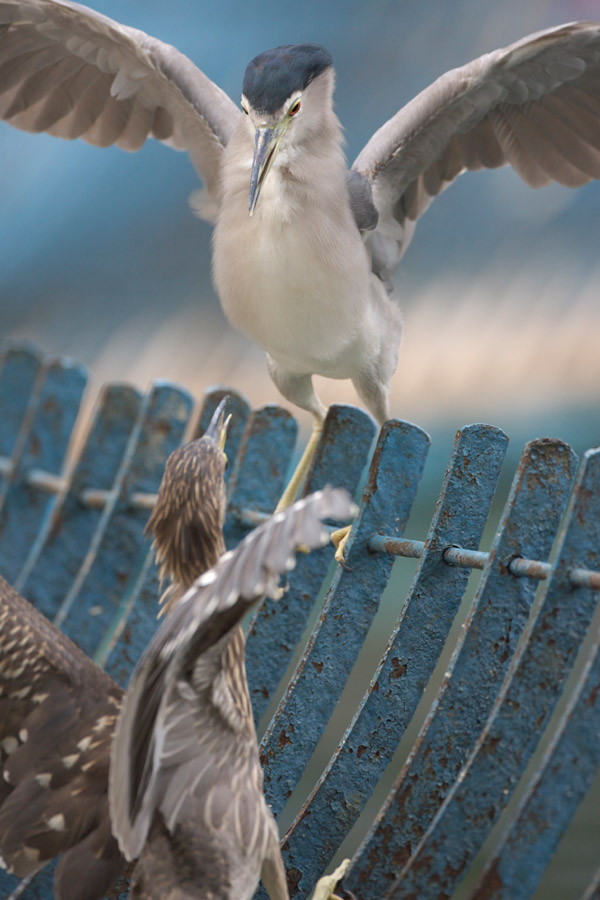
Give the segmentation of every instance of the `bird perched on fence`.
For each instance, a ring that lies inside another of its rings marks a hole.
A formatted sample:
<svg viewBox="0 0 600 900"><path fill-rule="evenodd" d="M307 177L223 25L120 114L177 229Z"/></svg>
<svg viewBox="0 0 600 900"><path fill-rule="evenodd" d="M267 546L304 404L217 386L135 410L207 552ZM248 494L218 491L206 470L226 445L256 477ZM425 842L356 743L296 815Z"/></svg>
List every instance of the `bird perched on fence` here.
<svg viewBox="0 0 600 900"><path fill-rule="evenodd" d="M600 176L600 24L574 23L539 32L445 74L394 115L371 137L348 172L343 156L340 124L333 110L334 75L330 53L314 44L280 47L261 54L248 64L242 87L242 111L177 49L77 4L56 0L1 0L0 5L0 115L16 127L135 150L150 136L188 152L205 185L202 214L216 223L214 246L214 281L229 321L267 350L269 374L284 397L313 414L315 428L296 482L300 481L319 436L325 411L312 386L312 374L351 379L364 403L380 422L388 417L390 384L397 364L401 327L399 309L390 297L391 278L411 238L417 220L437 195L464 171L510 164L533 188L555 181L573 187Z"/></svg>
<svg viewBox="0 0 600 900"><path fill-rule="evenodd" d="M276 823L264 800L261 770L244 665L244 639L239 623L246 613L263 595L277 596L279 575L292 567L296 550L322 546L329 539L322 518L346 518L352 513L350 499L345 491L331 489L313 494L276 515L247 536L235 550L224 554L175 604L134 671L120 715L111 754L110 801L112 824L124 854L130 859L139 858L132 881L131 897L147 900L209 898L224 900L250 900L261 876L272 900L287 900L288 894Z"/></svg>

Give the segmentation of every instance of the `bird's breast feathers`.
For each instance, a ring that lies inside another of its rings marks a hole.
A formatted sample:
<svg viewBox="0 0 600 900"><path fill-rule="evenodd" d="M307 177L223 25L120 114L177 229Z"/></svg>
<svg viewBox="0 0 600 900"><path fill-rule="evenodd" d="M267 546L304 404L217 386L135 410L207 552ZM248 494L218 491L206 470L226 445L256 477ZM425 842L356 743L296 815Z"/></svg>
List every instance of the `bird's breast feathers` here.
<svg viewBox="0 0 600 900"><path fill-rule="evenodd" d="M225 312L232 324L292 369L300 367L304 371L309 357L314 370L328 375L327 368L339 369L349 348L360 331L370 292L370 263L359 232L352 221L340 222L340 207L334 210L325 202L318 215L307 216L302 206L301 192L282 179L275 168L267 179L253 217L248 214L248 190L231 192L224 200L215 232L213 260L215 285Z"/></svg>

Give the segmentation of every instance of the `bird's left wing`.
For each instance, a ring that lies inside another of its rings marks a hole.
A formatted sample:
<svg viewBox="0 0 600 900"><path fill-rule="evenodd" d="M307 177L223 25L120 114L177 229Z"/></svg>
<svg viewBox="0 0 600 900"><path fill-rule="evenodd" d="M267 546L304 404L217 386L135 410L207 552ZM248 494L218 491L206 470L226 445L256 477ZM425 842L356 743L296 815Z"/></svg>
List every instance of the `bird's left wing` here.
<svg viewBox="0 0 600 900"><path fill-rule="evenodd" d="M489 53L460 68L447 72L400 110L373 135L354 162L353 168L370 180L380 220L373 238L373 268L383 279L389 279L411 239L415 223L434 198L462 172L510 164L531 187L540 187L554 181L573 188L600 176L600 23L571 23L531 35L505 48Z"/></svg>
<svg viewBox="0 0 600 900"><path fill-rule="evenodd" d="M216 202L221 154L241 115L233 101L180 51L138 30L121 24L82 5L64 0L0 0L0 118L25 131L45 132L67 139L81 138L102 148L113 144L127 150L137 150L149 136L188 152L205 185L211 201Z"/></svg>
<svg viewBox="0 0 600 900"><path fill-rule="evenodd" d="M139 855L165 787L165 769L172 769L201 751L197 738L175 752L171 745L165 753L166 737L171 727L170 716L176 716L186 735L186 723L194 731L189 707L187 719L181 713L181 698L200 704L202 699L193 696L189 678L197 660L237 625L251 606L264 595L275 595L280 574L293 568L297 549L313 549L327 544L329 534L322 524L323 519L347 520L354 510L348 494L340 489L326 489L313 494L274 516L247 536L236 549L223 555L217 565L201 576L184 596L156 634L133 674L117 726L111 757L109 798L113 828L123 852L131 859ZM176 807L178 802L171 789L168 805ZM188 785L180 784L178 790L186 790Z"/></svg>

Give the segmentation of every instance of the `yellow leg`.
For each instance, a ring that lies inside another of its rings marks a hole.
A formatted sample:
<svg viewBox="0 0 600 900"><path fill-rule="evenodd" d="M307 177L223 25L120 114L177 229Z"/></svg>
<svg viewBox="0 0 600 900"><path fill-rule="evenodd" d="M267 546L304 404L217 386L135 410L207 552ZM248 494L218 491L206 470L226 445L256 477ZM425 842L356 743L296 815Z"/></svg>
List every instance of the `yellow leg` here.
<svg viewBox="0 0 600 900"><path fill-rule="evenodd" d="M293 504L304 481L314 456L322 433L324 420L315 416L313 422L312 433L299 462L289 482L276 507L275 514Z"/></svg>
<svg viewBox="0 0 600 900"><path fill-rule="evenodd" d="M337 882L341 880L348 869L350 865L350 859L345 859L331 875L323 876L316 885L310 900L341 900L334 892Z"/></svg>
<svg viewBox="0 0 600 900"><path fill-rule="evenodd" d="M345 547L351 531L352 525L350 524L339 529L331 533L330 537L332 542L336 548L335 557L336 561L343 566L345 566Z"/></svg>

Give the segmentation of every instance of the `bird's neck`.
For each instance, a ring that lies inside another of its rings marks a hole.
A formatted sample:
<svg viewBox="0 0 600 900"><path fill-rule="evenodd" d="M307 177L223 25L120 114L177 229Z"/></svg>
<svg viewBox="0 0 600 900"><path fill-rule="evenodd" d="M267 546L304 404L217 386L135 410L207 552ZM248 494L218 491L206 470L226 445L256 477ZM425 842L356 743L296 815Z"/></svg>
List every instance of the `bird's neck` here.
<svg viewBox="0 0 600 900"><path fill-rule="evenodd" d="M343 152L341 127L336 117L332 115L325 126L311 135L311 140L282 146L270 172L264 182L254 214L255 219L272 219L284 221L304 214L306 197L322 197L325 204L330 196L337 204L345 191L346 160ZM250 178L254 148L252 136L242 122L227 148L224 160L221 215L229 210L247 210L248 205Z"/></svg>

